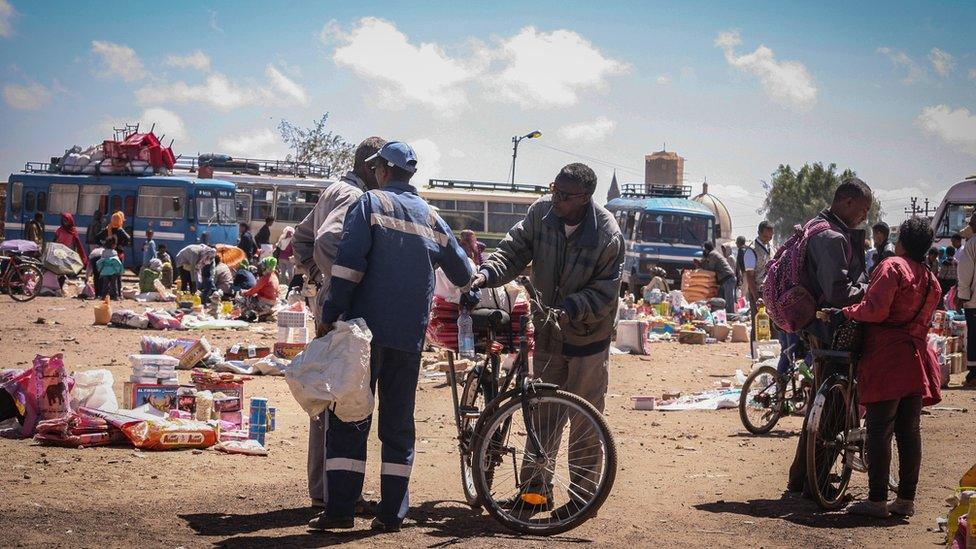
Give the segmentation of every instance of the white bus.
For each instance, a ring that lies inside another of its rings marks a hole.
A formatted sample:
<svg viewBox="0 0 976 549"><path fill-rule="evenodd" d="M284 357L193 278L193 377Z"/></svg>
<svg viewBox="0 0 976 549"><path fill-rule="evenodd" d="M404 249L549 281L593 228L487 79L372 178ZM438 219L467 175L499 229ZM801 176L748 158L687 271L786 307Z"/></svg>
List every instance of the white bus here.
<svg viewBox="0 0 976 549"><path fill-rule="evenodd" d="M524 218L529 206L547 192L549 186L438 179L430 179L427 185L418 189L420 194L431 206L435 207L440 215L451 228L457 237L462 230L469 229L476 233L478 240L490 248L495 247L513 226Z"/></svg>
<svg viewBox="0 0 976 549"><path fill-rule="evenodd" d="M972 175L952 186L947 192L942 202L937 209L932 220L932 227L935 233L935 246L950 246L950 239L953 234L960 233L966 238L972 236L972 232L968 229L968 221L976 209L976 175Z"/></svg>

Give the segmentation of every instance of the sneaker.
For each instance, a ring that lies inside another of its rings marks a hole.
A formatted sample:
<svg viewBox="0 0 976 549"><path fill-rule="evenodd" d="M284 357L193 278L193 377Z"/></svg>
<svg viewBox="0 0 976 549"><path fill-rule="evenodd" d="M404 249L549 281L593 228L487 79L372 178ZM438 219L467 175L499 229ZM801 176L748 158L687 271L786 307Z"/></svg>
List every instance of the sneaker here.
<svg viewBox="0 0 976 549"><path fill-rule="evenodd" d="M519 494L507 499L501 500L497 502L501 508L509 510L515 510L521 512L548 512L553 510L553 504L551 498L547 498L546 502L536 504L528 503L523 499L522 494Z"/></svg>
<svg viewBox="0 0 976 549"><path fill-rule="evenodd" d="M846 508L846 512L850 514L865 516L876 518L888 518L890 515L886 502L876 502L868 500L864 500L852 504Z"/></svg>
<svg viewBox="0 0 976 549"><path fill-rule="evenodd" d="M353 517L328 517L323 513L309 520L308 527L311 530L322 531L351 529L355 527L355 522Z"/></svg>
<svg viewBox="0 0 976 549"><path fill-rule="evenodd" d="M394 533L399 532L401 528L401 524L387 524L382 521L377 517L372 520L371 525L371 529L374 530L389 533Z"/></svg>
<svg viewBox="0 0 976 549"><path fill-rule="evenodd" d="M889 513L905 517L912 517L915 513L915 506L914 501L897 498L886 506Z"/></svg>

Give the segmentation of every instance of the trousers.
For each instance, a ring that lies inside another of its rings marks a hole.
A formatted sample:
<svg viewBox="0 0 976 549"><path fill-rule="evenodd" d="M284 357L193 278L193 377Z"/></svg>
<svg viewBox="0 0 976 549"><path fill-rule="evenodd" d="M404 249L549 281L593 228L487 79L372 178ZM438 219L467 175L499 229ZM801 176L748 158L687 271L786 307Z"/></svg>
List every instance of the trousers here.
<svg viewBox="0 0 976 549"><path fill-rule="evenodd" d="M330 412L326 410L314 418L310 418L309 432L307 470L309 497L314 501L326 502L328 498L326 470L326 441L329 423Z"/></svg>
<svg viewBox="0 0 976 549"><path fill-rule="evenodd" d="M920 472L922 445L920 431L920 417L922 406L922 396L911 396L902 398L866 404L866 447L869 482L869 500L877 502L887 500L889 475L891 456L891 437L895 437L899 455L899 475L898 498L914 501Z"/></svg>
<svg viewBox="0 0 976 549"><path fill-rule="evenodd" d="M965 308L964 312L967 325L967 337L966 344L967 352L967 364L968 372L966 377L966 381L970 381L976 378L976 308Z"/></svg>
<svg viewBox="0 0 976 549"><path fill-rule="evenodd" d="M592 426L574 417L556 413L547 413L542 404L538 411L539 419L537 434L545 452L550 455L558 452L563 430L568 422L570 427L567 456L572 455L573 463L569 470L570 489L577 499L585 501L595 493L600 476L600 460L599 439ZM536 353L533 359L533 369L543 382L557 384L561 389L579 396L591 404L600 412L604 412L609 376L609 349L584 357L571 357ZM522 467L523 491L546 494L551 492L553 479L550 471L525 462ZM528 448L525 455L532 454Z"/></svg>
<svg viewBox="0 0 976 549"><path fill-rule="evenodd" d="M377 517L386 525L396 525L403 521L409 506L408 486L415 454L415 428L414 419L415 399L420 366L420 353L379 346L374 342L371 346L371 387L378 400L378 434L382 445L381 486ZM326 516L330 518L350 518L354 516L355 504L361 494L366 469L367 441L373 416L358 422L343 422L330 413L327 438L325 442L327 489Z"/></svg>

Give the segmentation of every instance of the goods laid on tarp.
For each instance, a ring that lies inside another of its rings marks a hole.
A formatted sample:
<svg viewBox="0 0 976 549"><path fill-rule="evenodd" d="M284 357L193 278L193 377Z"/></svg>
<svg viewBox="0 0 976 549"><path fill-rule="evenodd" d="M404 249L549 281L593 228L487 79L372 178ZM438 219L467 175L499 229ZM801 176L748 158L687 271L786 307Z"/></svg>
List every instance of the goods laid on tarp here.
<svg viewBox="0 0 976 549"><path fill-rule="evenodd" d="M710 299L717 296L718 290L715 272L701 269L696 269L692 270L683 270L682 275L681 292L684 296L687 302L691 303Z"/></svg>
<svg viewBox="0 0 976 549"><path fill-rule="evenodd" d="M301 354L295 357L284 371L286 381L294 397L311 418L334 405L333 413L344 422L360 421L372 414L374 402L370 385L370 343L373 336L362 318L349 321L336 322L332 331L322 337L314 339Z"/></svg>

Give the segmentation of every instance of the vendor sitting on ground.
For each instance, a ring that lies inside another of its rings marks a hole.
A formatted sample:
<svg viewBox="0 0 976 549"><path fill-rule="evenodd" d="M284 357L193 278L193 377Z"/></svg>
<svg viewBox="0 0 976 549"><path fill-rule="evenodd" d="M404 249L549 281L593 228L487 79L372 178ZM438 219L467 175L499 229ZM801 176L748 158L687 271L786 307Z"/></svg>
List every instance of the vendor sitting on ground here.
<svg viewBox="0 0 976 549"><path fill-rule="evenodd" d="M221 292L223 296L229 296L232 292L234 277L234 273L229 266L221 261L221 257L217 254L216 259L216 265L214 269L214 285L216 289Z"/></svg>
<svg viewBox="0 0 976 549"><path fill-rule="evenodd" d="M158 258L149 259L148 265L141 270L139 274L139 289L140 293L156 292L154 285L155 281L161 278L162 263Z"/></svg>
<svg viewBox="0 0 976 549"><path fill-rule="evenodd" d="M246 260L242 260L235 272L232 285L232 292L236 294L253 288L256 283L256 278L251 271L249 261L245 259Z"/></svg>
<svg viewBox="0 0 976 549"><path fill-rule="evenodd" d="M259 262L259 271L260 277L252 288L243 292L244 300L241 305L242 319L250 321L259 321L271 315L277 303L279 288L279 282L276 274L277 260L272 257L266 257Z"/></svg>
<svg viewBox="0 0 976 549"><path fill-rule="evenodd" d="M174 274L173 269L173 261L171 257L168 253L167 246L163 244L158 245L157 257L162 263L162 267L160 270L161 276L161 280L165 288L170 289L173 284L173 278Z"/></svg>
<svg viewBox="0 0 976 549"><path fill-rule="evenodd" d="M98 285L100 292L97 296L100 298L108 296L113 300L121 300L121 278L124 271L124 267L116 250L117 242L114 236L110 236L104 240L104 249L97 263L98 279L99 277Z"/></svg>

